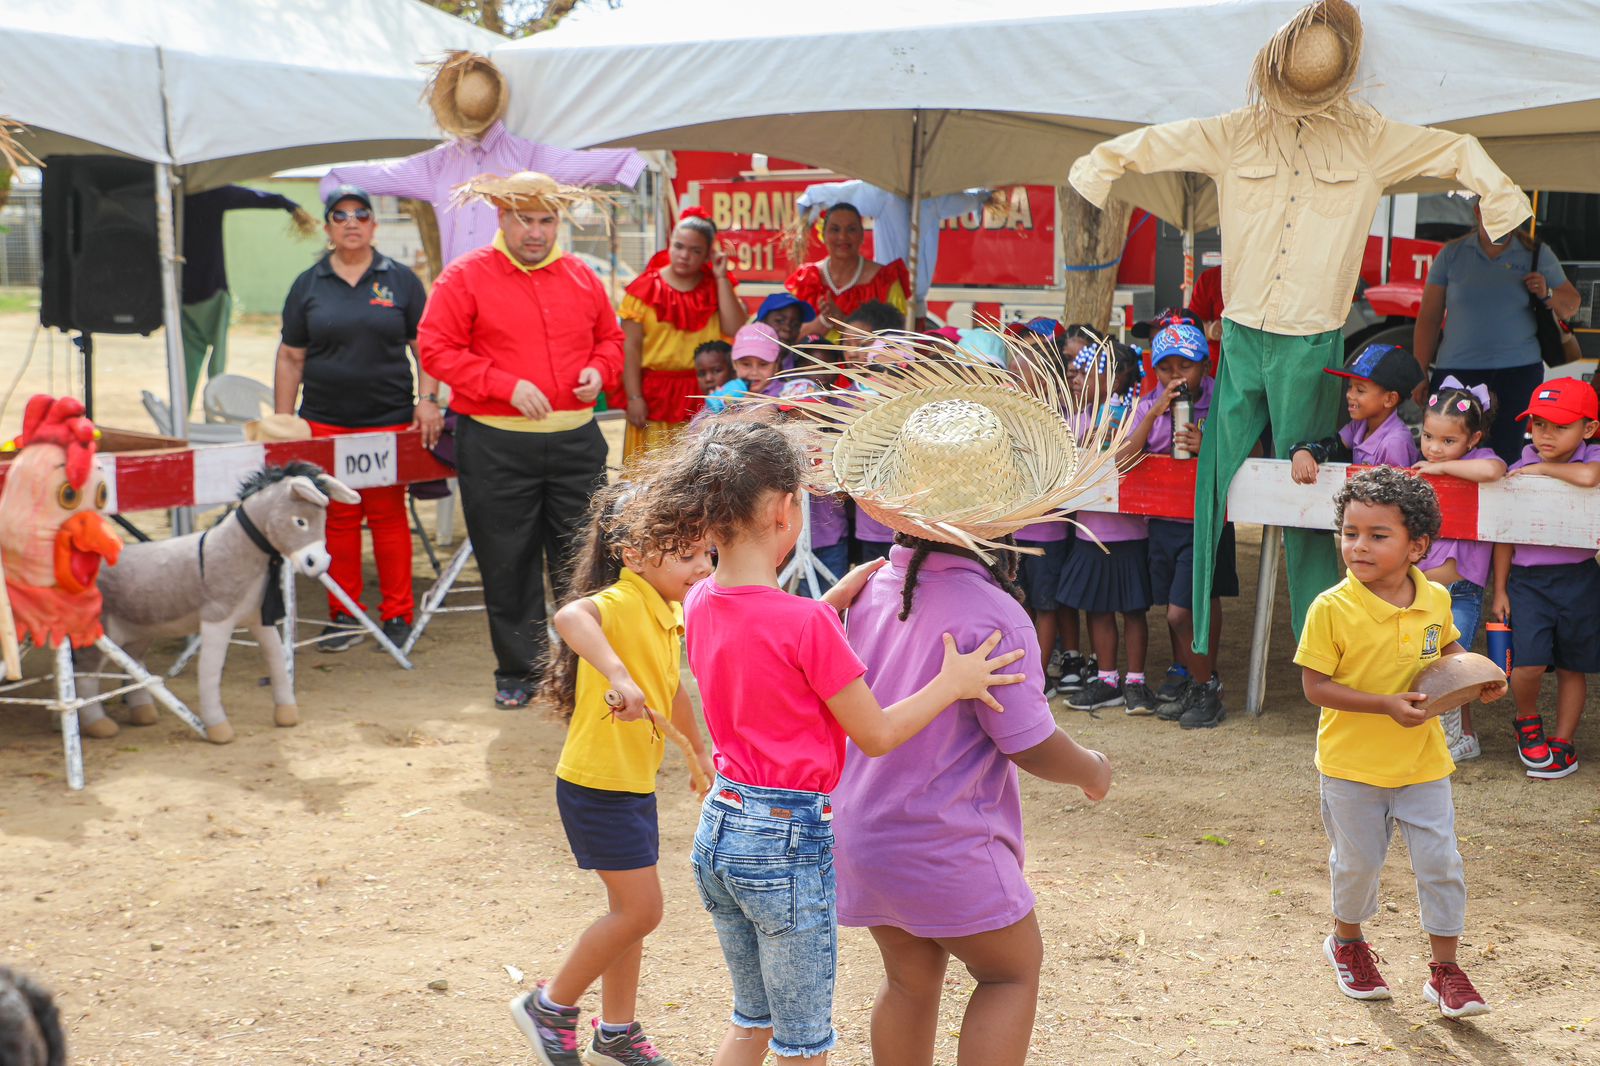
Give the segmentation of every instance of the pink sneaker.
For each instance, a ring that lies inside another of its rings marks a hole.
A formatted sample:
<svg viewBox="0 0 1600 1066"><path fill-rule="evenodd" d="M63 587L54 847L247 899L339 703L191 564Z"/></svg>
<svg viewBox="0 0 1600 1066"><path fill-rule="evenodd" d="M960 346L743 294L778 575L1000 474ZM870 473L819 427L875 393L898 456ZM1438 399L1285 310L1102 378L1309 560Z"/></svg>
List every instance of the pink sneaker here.
<svg viewBox="0 0 1600 1066"><path fill-rule="evenodd" d="M1391 992L1375 965L1382 960L1364 939L1350 943L1342 943L1331 933L1324 942L1324 955L1335 971L1339 990L1347 996L1359 1000L1379 1000L1391 998Z"/></svg>
<svg viewBox="0 0 1600 1066"><path fill-rule="evenodd" d="M1490 1012L1490 1008L1462 970L1455 962L1430 962L1430 977L1424 988L1424 996L1432 1003L1438 1005L1443 1015L1453 1019L1482 1015Z"/></svg>

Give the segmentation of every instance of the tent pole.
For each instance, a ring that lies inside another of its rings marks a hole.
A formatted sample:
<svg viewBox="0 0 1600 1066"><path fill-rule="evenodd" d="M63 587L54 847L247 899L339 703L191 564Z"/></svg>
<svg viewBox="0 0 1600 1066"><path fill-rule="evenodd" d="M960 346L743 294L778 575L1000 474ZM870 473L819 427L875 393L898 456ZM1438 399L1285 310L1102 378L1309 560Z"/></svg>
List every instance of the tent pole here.
<svg viewBox="0 0 1600 1066"><path fill-rule="evenodd" d="M157 216L159 264L163 313L163 329L166 347L172 436L186 440L188 403L177 272L177 250L173 204L173 178L170 164L157 162L155 166L155 193ZM191 510L180 508L173 511L173 531L176 536L191 531L193 518Z"/></svg>
<svg viewBox="0 0 1600 1066"><path fill-rule="evenodd" d="M906 330L912 331L916 330L922 307L917 285L920 247L920 228L922 208L921 190L923 154L922 131L922 112L915 108L912 112L910 166L908 192L910 203L910 223L908 265L911 291L907 293Z"/></svg>
<svg viewBox="0 0 1600 1066"><path fill-rule="evenodd" d="M1195 217L1195 186L1194 175L1185 173L1183 181L1185 193L1184 212L1184 227L1182 239L1183 267L1181 306L1188 307L1192 298L1196 278L1195 245L1196 228Z"/></svg>

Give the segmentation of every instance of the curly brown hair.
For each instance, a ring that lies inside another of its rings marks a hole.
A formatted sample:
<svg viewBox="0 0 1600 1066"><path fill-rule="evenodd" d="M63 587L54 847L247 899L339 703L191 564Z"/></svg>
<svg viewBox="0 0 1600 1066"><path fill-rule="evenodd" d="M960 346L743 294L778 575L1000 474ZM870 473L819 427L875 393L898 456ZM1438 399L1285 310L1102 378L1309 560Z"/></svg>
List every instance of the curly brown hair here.
<svg viewBox="0 0 1600 1066"><path fill-rule="evenodd" d="M770 491L780 495L802 491L807 458L806 432L803 428L749 414L733 413L707 419L697 431L645 460L639 472L647 486L627 512L628 542L647 554L676 554L704 539L722 544L738 538L755 524L763 500Z"/></svg>
<svg viewBox="0 0 1600 1066"><path fill-rule="evenodd" d="M568 583L568 594L562 606L593 595L620 581L623 565L623 548L632 544L629 539L629 524L623 517L640 492L636 484L619 481L600 490L592 498L588 515L587 534L574 559ZM541 668L540 696L548 700L562 719L570 719L575 707L575 695L579 656L563 642L552 643Z"/></svg>
<svg viewBox="0 0 1600 1066"><path fill-rule="evenodd" d="M1352 501L1381 506L1395 506L1400 512L1403 523L1410 537L1416 539L1436 537L1441 527L1442 515L1437 495L1431 485L1421 477L1393 467L1377 466L1360 472L1349 478L1339 489L1334 500L1336 511L1336 528L1342 528L1347 507Z"/></svg>

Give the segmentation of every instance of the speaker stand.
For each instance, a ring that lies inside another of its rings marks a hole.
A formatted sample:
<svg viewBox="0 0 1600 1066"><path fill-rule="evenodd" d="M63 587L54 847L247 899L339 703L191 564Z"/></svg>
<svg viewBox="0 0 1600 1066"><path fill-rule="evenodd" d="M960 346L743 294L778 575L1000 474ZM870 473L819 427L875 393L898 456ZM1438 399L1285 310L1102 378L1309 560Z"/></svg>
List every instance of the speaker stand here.
<svg viewBox="0 0 1600 1066"><path fill-rule="evenodd" d="M85 415L92 420L94 415L93 394L93 356L94 344L92 334L81 333L71 341L81 354L82 401L85 409Z"/></svg>

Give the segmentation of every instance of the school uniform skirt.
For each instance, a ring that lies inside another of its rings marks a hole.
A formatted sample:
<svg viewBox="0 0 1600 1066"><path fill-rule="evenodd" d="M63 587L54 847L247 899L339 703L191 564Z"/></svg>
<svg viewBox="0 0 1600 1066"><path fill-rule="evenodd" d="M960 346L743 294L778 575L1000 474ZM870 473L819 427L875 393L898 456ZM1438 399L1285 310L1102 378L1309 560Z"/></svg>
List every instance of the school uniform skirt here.
<svg viewBox="0 0 1600 1066"><path fill-rule="evenodd" d="M1064 607L1098 613L1146 611L1152 604L1152 590L1148 562L1148 541L1144 539L1105 543L1105 551L1090 538L1080 535L1073 540L1062 570L1056 599Z"/></svg>

